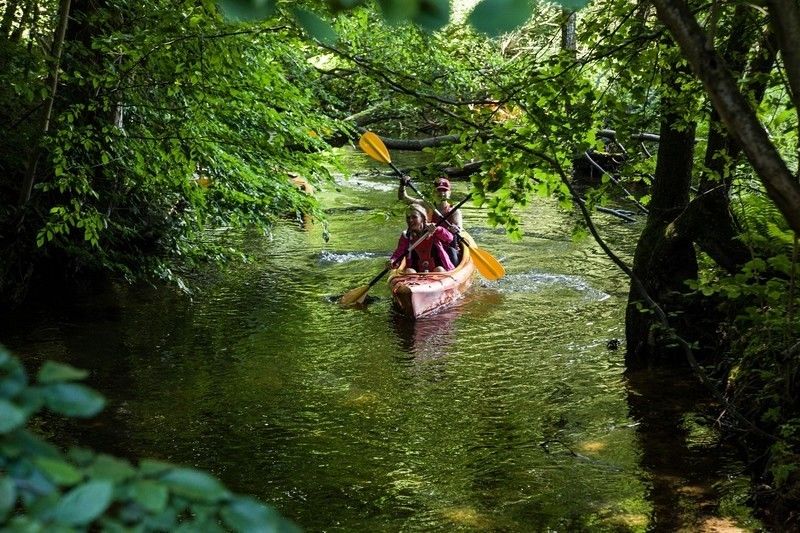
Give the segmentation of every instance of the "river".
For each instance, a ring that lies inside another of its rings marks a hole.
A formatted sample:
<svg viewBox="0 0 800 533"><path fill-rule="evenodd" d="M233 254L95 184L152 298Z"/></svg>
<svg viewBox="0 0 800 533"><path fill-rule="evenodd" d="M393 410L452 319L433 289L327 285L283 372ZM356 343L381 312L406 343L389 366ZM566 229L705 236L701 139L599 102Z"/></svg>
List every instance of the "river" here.
<svg viewBox="0 0 800 533"><path fill-rule="evenodd" d="M51 432L61 440L132 458L151 457L208 469L235 491L257 496L309 531L747 531L759 527L745 505L747 483L742 466L701 420L705 394L690 380L655 371L624 375L624 313L628 281L591 239L572 242L573 217L550 199L536 198L522 211L524 239L514 243L498 229L486 227L484 210L467 205L464 221L479 245L503 262L508 275L495 283L477 278L467 297L449 311L415 323L394 313L385 282L377 284L365 309L342 309L335 298L380 273L404 224L393 178L365 173L373 165L355 153L348 164L362 172L323 186L317 195L328 216L328 242L320 225L286 220L266 236L217 231L208 238L245 242L253 260L198 275L191 297L163 287L110 285L101 291L87 291L60 303L30 306L2 325L2 341L32 367L49 358L92 370L88 383L106 395L110 404L103 414L90 422L52 424ZM598 214L600 230L624 259L630 260L641 225ZM457 200L468 187L457 181L453 196Z"/></svg>

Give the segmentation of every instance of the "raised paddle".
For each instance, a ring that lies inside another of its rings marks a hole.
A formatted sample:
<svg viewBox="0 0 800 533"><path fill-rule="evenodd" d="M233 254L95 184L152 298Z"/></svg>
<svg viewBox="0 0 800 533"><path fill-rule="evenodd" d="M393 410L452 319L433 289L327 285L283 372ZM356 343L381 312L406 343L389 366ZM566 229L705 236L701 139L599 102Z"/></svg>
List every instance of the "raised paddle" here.
<svg viewBox="0 0 800 533"><path fill-rule="evenodd" d="M493 256L488 252L477 247L473 240L471 245L466 239L462 239L462 243L470 249L476 268L481 275L487 279L493 281L500 279L505 275L505 270L501 263ZM392 163L390 154L387 148L379 136L372 132L368 131L363 134L359 141L359 146L367 155L376 160L389 165L402 179L404 176L400 170ZM408 178L406 182L416 194L422 198L424 197L414 186ZM432 204L436 213L441 219L444 216L436 209L435 204ZM456 208L451 208L450 212L454 212Z"/></svg>
<svg viewBox="0 0 800 533"><path fill-rule="evenodd" d="M359 304L363 303L370 288L378 282L383 276L387 274L391 268L387 267L371 280L367 285L356 288L349 291L342 296L339 301L340 305L345 305ZM429 237L432 230L427 230L425 234L410 245L407 253L409 253L427 238ZM436 226L443 224L446 220L455 210L455 208L446 214ZM456 208L461 206L472 196L469 194L457 204Z"/></svg>

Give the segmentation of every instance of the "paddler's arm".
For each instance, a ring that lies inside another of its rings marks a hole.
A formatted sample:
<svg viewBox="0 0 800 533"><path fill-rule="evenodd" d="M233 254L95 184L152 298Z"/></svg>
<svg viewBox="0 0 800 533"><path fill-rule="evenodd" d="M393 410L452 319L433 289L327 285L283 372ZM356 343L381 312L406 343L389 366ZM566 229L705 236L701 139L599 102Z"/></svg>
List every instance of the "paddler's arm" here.
<svg viewBox="0 0 800 533"><path fill-rule="evenodd" d="M406 187L410 181L410 178L404 175L400 178L400 182L398 192L398 199L406 203L410 204L414 204L425 205L424 200L409 196L406 190Z"/></svg>
<svg viewBox="0 0 800 533"><path fill-rule="evenodd" d="M452 232L452 226L457 227L460 231L463 227L463 220L461 211L458 209L447 219L450 223Z"/></svg>
<svg viewBox="0 0 800 533"><path fill-rule="evenodd" d="M392 255L388 261L388 268L396 268L399 264L401 260L408 252L410 242L404 232L400 237L396 248Z"/></svg>
<svg viewBox="0 0 800 533"><path fill-rule="evenodd" d="M450 244L454 238L453 233L442 226L436 226L432 233L432 237L436 240L438 240L446 244Z"/></svg>

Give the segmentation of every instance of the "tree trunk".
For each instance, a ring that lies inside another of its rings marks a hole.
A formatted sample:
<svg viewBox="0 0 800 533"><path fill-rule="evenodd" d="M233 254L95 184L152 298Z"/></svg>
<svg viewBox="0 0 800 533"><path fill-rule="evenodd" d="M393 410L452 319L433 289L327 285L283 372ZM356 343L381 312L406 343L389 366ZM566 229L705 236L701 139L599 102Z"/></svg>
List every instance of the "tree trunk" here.
<svg viewBox="0 0 800 533"><path fill-rule="evenodd" d="M737 272L750 257L749 249L736 238L740 231L730 209L729 195L733 169L741 153L741 146L730 136L716 111L712 109L709 122L709 131L704 162L704 170L700 177L699 189L700 195L691 202L684 213L673 225L673 235L692 240L720 266L732 274ZM755 28L760 25L752 23L748 7L737 6L731 25L730 37L726 43L724 58L732 73L742 80L745 69L748 73L746 88L753 96L757 105L763 98L767 76L759 75L768 73L774 64L775 48L767 45L771 40L768 33L762 40L762 50L757 53L749 69L745 68L748 53L757 41Z"/></svg>
<svg viewBox="0 0 800 533"><path fill-rule="evenodd" d="M686 291L685 280L696 278L698 268L694 249L690 240L667 238L666 231L669 225L684 209L688 203L692 164L695 129L693 124L679 132L675 126L679 118L674 112L667 111L662 118L658 158L647 223L637 245L634 259L633 272L641 280L649 294L668 313L681 310L684 304L681 297ZM658 359L668 358L682 352L670 350L659 342L659 335L653 315L639 311L642 303L637 292L631 287L626 314L626 334L628 350L626 356L626 364L629 369L646 366ZM686 329L686 325L679 319L672 324L681 335ZM668 110L669 101L661 105Z"/></svg>
<svg viewBox="0 0 800 533"><path fill-rule="evenodd" d="M447 135L420 139L415 139L409 140L381 137L387 148L399 150L416 151L420 151L428 147L435 147L444 144L449 144L457 142L461 139L459 135Z"/></svg>
<svg viewBox="0 0 800 533"><path fill-rule="evenodd" d="M48 133L52 111L58 86L60 64L66 30L68 22L71 0L61 0L59 8L58 23L54 35L51 53L53 63L50 69L47 82L49 93L42 115L41 126L32 144L31 151L25 177L20 191L19 204L24 205L29 201L36 174L37 167L40 154L40 145L42 137Z"/></svg>
<svg viewBox="0 0 800 533"><path fill-rule="evenodd" d="M577 13L564 10L562 12L565 17L565 19L561 26L562 44L562 51L570 53L574 57L577 52L577 34L576 29Z"/></svg>
<svg viewBox="0 0 800 533"><path fill-rule="evenodd" d="M764 184L768 194L795 232L800 232L800 185L790 171L758 119L754 109L742 94L720 55L708 44L705 34L683 0L653 0L659 17L679 45L685 57L706 88L714 106L730 133L742 147L750 162Z"/></svg>

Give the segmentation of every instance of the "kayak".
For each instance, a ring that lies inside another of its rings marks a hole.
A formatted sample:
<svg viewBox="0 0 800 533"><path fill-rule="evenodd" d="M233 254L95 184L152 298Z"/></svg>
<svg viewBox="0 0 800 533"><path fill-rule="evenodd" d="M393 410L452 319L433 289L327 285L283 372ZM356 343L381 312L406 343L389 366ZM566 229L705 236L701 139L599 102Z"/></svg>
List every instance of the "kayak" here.
<svg viewBox="0 0 800 533"><path fill-rule="evenodd" d="M430 315L448 307L458 300L462 298L469 287L476 269L471 257L469 248L462 246L462 259L453 271L408 274L402 273L405 267L405 258L397 269L391 271L388 280L393 299L397 307L405 314L410 317L417 318ZM461 236L471 242L471 237L462 231Z"/></svg>

